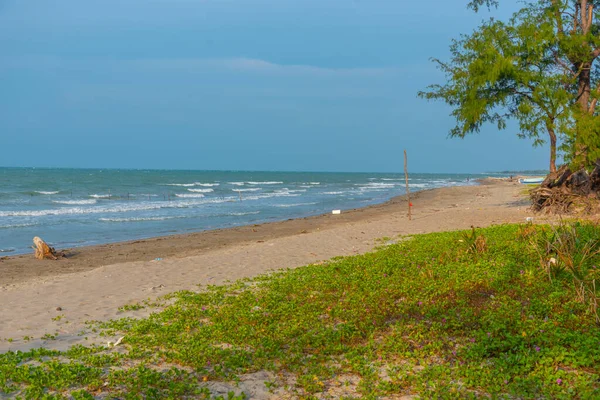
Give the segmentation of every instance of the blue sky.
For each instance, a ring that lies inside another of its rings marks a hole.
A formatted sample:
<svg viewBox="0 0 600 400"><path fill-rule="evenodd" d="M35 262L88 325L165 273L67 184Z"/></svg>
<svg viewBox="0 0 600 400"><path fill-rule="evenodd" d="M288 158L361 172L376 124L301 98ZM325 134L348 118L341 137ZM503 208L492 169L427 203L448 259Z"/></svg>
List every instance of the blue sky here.
<svg viewBox="0 0 600 400"><path fill-rule="evenodd" d="M0 165L7 166L332 171L401 171L403 149L409 152L410 169L416 172L481 172L494 170L547 168L547 148L533 149L528 141L517 139L514 127L499 133L493 126L465 139L446 139L453 122L447 106L418 99L417 92L444 79L430 61L430 57L447 58L451 38L471 31L486 15L466 10L466 1L330 0L30 0L0 0L0 138L2 145ZM517 9L517 1L507 0L493 15L502 19Z"/></svg>

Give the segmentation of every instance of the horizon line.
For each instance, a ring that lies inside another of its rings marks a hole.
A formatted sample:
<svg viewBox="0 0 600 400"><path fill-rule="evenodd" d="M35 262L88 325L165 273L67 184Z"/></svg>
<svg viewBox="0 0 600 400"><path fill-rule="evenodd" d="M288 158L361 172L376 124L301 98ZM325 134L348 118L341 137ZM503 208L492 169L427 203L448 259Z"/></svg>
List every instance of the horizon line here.
<svg viewBox="0 0 600 400"><path fill-rule="evenodd" d="M112 170L135 171L174 171L197 172L227 172L278 173L337 173L341 174L346 173L369 174L369 173L380 174L404 174L404 171L391 172L379 171L331 171L321 170L317 171L301 170L260 170L228 169L197 169L175 168L144 168L122 167L84 167L38 166L0 166L0 168L13 169L46 169L85 170ZM529 169L527 170L511 170L495 171L473 172L425 172L413 171L408 174L458 174L465 175L472 174L477 175L499 173L504 174L534 172L549 172L544 169Z"/></svg>

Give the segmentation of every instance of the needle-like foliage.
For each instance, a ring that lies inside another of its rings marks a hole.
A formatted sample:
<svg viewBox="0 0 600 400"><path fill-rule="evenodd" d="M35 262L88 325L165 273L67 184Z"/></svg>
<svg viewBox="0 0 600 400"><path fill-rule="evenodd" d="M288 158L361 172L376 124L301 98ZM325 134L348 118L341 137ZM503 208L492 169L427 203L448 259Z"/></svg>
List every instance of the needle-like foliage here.
<svg viewBox="0 0 600 400"><path fill-rule="evenodd" d="M565 159L578 167L591 166L600 155L600 120L597 116L596 106L600 93L597 59L600 54L600 31L595 10L596 1L574 0L540 0L527 3L507 21L490 20L485 22L472 33L453 41L450 48L452 56L449 61L432 59L446 75L446 83L428 86L427 90L419 93L421 97L432 100L442 100L451 106L456 125L450 132L451 137L464 137L468 134L478 132L485 123L495 124L499 129L505 129L510 118L519 122L519 137L532 138L534 146L550 141L550 171L556 171L556 155L561 139ZM496 0L473 0L468 6L476 11L482 7L493 8L499 4Z"/></svg>

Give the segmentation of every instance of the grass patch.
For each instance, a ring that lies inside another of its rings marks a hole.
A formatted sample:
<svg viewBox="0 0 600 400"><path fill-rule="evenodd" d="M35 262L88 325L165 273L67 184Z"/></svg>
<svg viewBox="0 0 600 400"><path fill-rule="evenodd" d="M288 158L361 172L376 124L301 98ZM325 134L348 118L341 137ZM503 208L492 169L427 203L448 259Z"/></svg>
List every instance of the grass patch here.
<svg viewBox="0 0 600 400"><path fill-rule="evenodd" d="M564 254L584 247L600 235L599 227L587 224L573 224L579 243L562 245L546 227L507 225L478 230L420 235L365 255L335 259L328 263L287 270L225 286L212 286L201 292L177 292L166 297L172 304L142 320L122 319L99 325L106 334L124 335L123 345L114 348L77 346L66 352L55 352L41 349L0 355L0 392L30 398L105 398L217 398L211 382L238 382L244 375L269 370L274 378L267 386L282 388L303 398L350 397L376 398L384 396L415 394L425 398L497 397L502 398L600 398L600 329L596 322L596 311L582 300L580 281L587 281L583 300L596 295L589 292L600 257L590 249L583 258L574 255L578 281L568 274L569 257ZM544 257L555 257L565 267L550 275ZM243 398L243 394L231 392L221 398ZM543 239L554 245L542 250Z"/></svg>

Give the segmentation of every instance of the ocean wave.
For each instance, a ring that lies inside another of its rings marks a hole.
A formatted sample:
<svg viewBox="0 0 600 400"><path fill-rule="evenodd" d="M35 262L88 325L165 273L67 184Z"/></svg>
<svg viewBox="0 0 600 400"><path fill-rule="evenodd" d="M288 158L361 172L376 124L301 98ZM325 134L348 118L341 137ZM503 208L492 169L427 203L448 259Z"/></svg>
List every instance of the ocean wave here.
<svg viewBox="0 0 600 400"><path fill-rule="evenodd" d="M245 182L228 182L229 184L237 186L241 186L245 185Z"/></svg>
<svg viewBox="0 0 600 400"><path fill-rule="evenodd" d="M178 184L180 183L171 183L169 184L164 184L167 186L171 186L188 187L192 187L197 185L194 183Z"/></svg>
<svg viewBox="0 0 600 400"><path fill-rule="evenodd" d="M13 252L16 250L13 248L1 249L0 247L0 253L6 253Z"/></svg>
<svg viewBox="0 0 600 400"><path fill-rule="evenodd" d="M262 190L262 188L247 188L245 189L232 189L232 191L237 192L253 192Z"/></svg>
<svg viewBox="0 0 600 400"><path fill-rule="evenodd" d="M233 216L242 216L251 215L255 215L260 213L260 211L256 211L252 212L235 212L229 213L226 215Z"/></svg>
<svg viewBox="0 0 600 400"><path fill-rule="evenodd" d="M92 199L88 199L86 200L54 200L53 202L58 204L73 205L87 205L96 204L98 200Z"/></svg>
<svg viewBox="0 0 600 400"><path fill-rule="evenodd" d="M284 192L274 192L272 193L267 193L254 195L245 197L244 200L255 200L266 199L276 197L295 197L302 196L299 194Z"/></svg>
<svg viewBox="0 0 600 400"><path fill-rule="evenodd" d="M365 184L355 184L355 186L367 187L372 188L392 188L396 186L396 184L392 183L372 182Z"/></svg>
<svg viewBox="0 0 600 400"><path fill-rule="evenodd" d="M283 184L283 182L281 181L274 181L258 182L248 181L247 183L251 185L270 185Z"/></svg>
<svg viewBox="0 0 600 400"><path fill-rule="evenodd" d="M30 210L4 211L0 211L0 217L17 217L21 216L38 217L56 215L71 215L88 214L117 213L178 208L188 208L200 206L206 204L215 204L235 201L235 197L222 197L224 198L204 199L196 199L168 201L135 203L126 203L128 204L119 203L109 206L79 207L69 207L54 209Z"/></svg>
<svg viewBox="0 0 600 400"><path fill-rule="evenodd" d="M423 183L410 183L409 186L411 188L425 188L430 186L430 185Z"/></svg>
<svg viewBox="0 0 600 400"><path fill-rule="evenodd" d="M18 228L36 226L37 224L35 223L25 223L21 224L16 224L4 225L0 225L0 229L7 229Z"/></svg>
<svg viewBox="0 0 600 400"><path fill-rule="evenodd" d="M200 193L196 194L175 194L176 197L183 198L201 198L206 197L202 194L198 194Z"/></svg>
<svg viewBox="0 0 600 400"><path fill-rule="evenodd" d="M108 194L93 194L88 196L94 198L99 199L109 198L112 196Z"/></svg>
<svg viewBox="0 0 600 400"><path fill-rule="evenodd" d="M214 192L214 189L210 188L208 189L187 189L188 191L198 193L209 193Z"/></svg>
<svg viewBox="0 0 600 400"><path fill-rule="evenodd" d="M438 184L445 185L450 185L454 183L448 179L445 179L441 180L431 180L429 183L433 185L440 185ZM453 182L455 183L457 182Z"/></svg>
<svg viewBox="0 0 600 400"><path fill-rule="evenodd" d="M45 195L54 195L59 193L59 191L36 191L34 192L40 194Z"/></svg>
<svg viewBox="0 0 600 400"><path fill-rule="evenodd" d="M296 207L314 205L319 204L316 202L310 202L308 203L304 203L286 204L278 204L274 205L274 207L285 208Z"/></svg>
<svg viewBox="0 0 600 400"><path fill-rule="evenodd" d="M323 192L323 194L328 195L337 195L344 194L344 192L342 191L332 191L328 192Z"/></svg>
<svg viewBox="0 0 600 400"><path fill-rule="evenodd" d="M272 196L270 197L280 197L278 196L293 197L300 196L300 194L296 194L296 192L302 192L302 190L291 190L287 188L283 188L281 189L275 190L274 192L265 194L265 196L270 195Z"/></svg>
<svg viewBox="0 0 600 400"><path fill-rule="evenodd" d="M120 222L118 223L127 222L133 222L156 221L160 221L174 219L183 218L185 217L172 216L174 217L142 217L120 218L99 218L99 221L104 222Z"/></svg>
<svg viewBox="0 0 600 400"><path fill-rule="evenodd" d="M221 184L219 183L205 183L195 182L195 184L196 186L209 187L219 186Z"/></svg>

